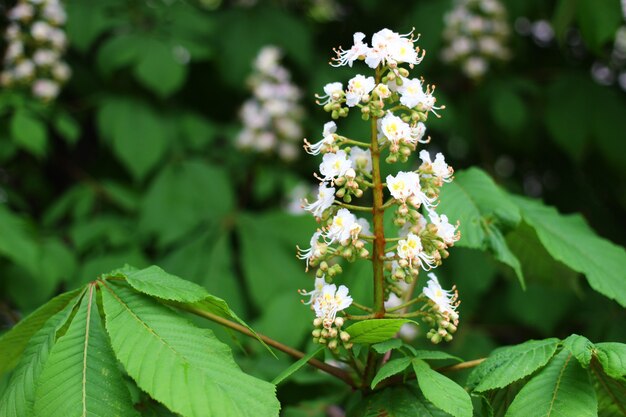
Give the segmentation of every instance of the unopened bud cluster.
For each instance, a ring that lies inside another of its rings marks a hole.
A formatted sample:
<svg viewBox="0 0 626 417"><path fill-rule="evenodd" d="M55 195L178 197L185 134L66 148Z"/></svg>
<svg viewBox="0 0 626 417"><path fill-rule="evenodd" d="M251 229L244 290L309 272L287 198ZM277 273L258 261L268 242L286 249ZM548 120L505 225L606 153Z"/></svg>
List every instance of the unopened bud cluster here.
<svg viewBox="0 0 626 417"><path fill-rule="evenodd" d="M327 345L330 350L336 353L340 352L338 347L342 346L346 349L352 349L352 344L350 341L350 335L348 332L341 330L345 320L341 317L337 317L333 322L328 322L324 323L324 319L318 317L314 319L313 323L314 329L312 332L313 340L316 343Z"/></svg>
<svg viewBox="0 0 626 417"><path fill-rule="evenodd" d="M436 344L442 341L450 342L453 338L453 335L457 330L459 322L459 316L456 310L460 302L458 298L458 292L454 285L450 291L443 290L440 285L435 275L431 273L426 287L424 288L423 293L428 297L429 315L423 318L423 322L431 327L426 336L431 342Z"/></svg>
<svg viewBox="0 0 626 417"><path fill-rule="evenodd" d="M507 46L510 31L504 6L497 0L457 0L453 9L444 17L445 27L443 36L447 46L441 51L441 57L444 62L458 65L468 78L481 79L488 71L491 63L508 60L511 54Z"/></svg>
<svg viewBox="0 0 626 417"><path fill-rule="evenodd" d="M301 125L304 114L304 110L300 104L301 92L291 81L291 76L288 70L279 63L282 54L281 50L274 46L265 46L259 53L254 62L254 72L249 79L249 84L254 96L244 103L240 111L240 117L244 126L243 130L239 133L236 140L237 146L244 149L251 149L261 153L271 154L276 153L284 160L291 161L298 157L298 144L302 136L302 129Z"/></svg>
<svg viewBox="0 0 626 417"><path fill-rule="evenodd" d="M67 39L62 27L66 20L66 14L59 0L32 1L20 0L8 13L9 23L4 33L4 37L7 46L3 60L3 68L0 74L0 86L6 88L27 89L36 97L44 101L50 101L57 97L61 87L69 78L71 74L70 67L61 59L67 46Z"/></svg>
<svg viewBox="0 0 626 417"><path fill-rule="evenodd" d="M332 339L336 313L350 306L347 287L341 285L338 290L333 282L342 273L341 260L353 262L359 259L371 259L372 243L384 236L372 234L370 224L372 209L359 205L358 200L374 188L374 178L380 182L380 172L373 172L372 148L378 150L387 163L405 162L415 155L419 144L428 143L425 123L431 112L437 116L444 106L436 106L435 87L426 84L421 77L411 76L411 71L424 58L424 52L414 45L417 40L412 33L401 35L386 28L372 35L372 46L367 44L363 33L355 33L353 46L347 50L339 48L333 66L352 65L359 60L375 71L375 76L356 75L348 81L346 87L340 82L329 83L324 88L324 94L317 96L318 102L333 120L324 125L321 140L312 143L305 139L304 149L311 155L323 155L319 170L315 175L319 182L317 201L304 201L304 209L312 213L321 226L312 236L309 249L299 249L298 257L306 261L307 269L316 269L316 290L309 292L302 290L300 294L312 296L310 301L317 315L313 337L322 343ZM421 270L429 270L438 266L448 255L448 249L459 239L458 224L450 223L446 215L435 212L441 187L453 179L453 171L440 152L432 159L429 152L422 149L419 153L420 164L410 171L401 171L387 177L383 185L388 197L382 208L394 211L394 223L398 230L391 238L385 236L386 254L384 261L387 276L384 293L388 296L417 278ZM335 121L348 116L357 107L363 120L375 118L373 142L348 138L338 133ZM437 284L439 298L433 298L424 290L424 300L431 300L441 312L446 311L452 327L458 325L457 303ZM371 212L364 217L353 215L354 210ZM335 292L340 299L332 298Z"/></svg>

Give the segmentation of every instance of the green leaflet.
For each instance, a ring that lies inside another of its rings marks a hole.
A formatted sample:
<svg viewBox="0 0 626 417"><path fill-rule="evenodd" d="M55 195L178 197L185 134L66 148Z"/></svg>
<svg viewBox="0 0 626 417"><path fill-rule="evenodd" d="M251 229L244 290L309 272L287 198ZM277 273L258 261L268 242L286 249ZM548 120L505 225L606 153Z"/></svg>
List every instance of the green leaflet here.
<svg viewBox="0 0 626 417"><path fill-rule="evenodd" d="M556 259L562 262L574 270L584 274L592 288L609 298L616 300L621 306L626 306L626 286L624 279L623 272L626 268L626 250L612 243L597 236L589 227L580 215L574 215L566 216L559 214L557 210L530 199L519 197L512 197L513 201L520 207L524 220L534 228L540 240L548 252Z"/></svg>
<svg viewBox="0 0 626 417"><path fill-rule="evenodd" d="M0 374L1 374L11 369L15 366L31 338L46 322L50 317L62 310L83 290L78 288L77 290L61 294L39 308L27 317L19 322L14 328L0 337L0 357L2 357L2 361L0 361Z"/></svg>
<svg viewBox="0 0 626 417"><path fill-rule="evenodd" d="M554 417L588 417L597 415L597 400L589 376L569 350L563 349L559 354L555 356L545 368L528 382L518 394L506 413L506 417L526 417L531 416Z"/></svg>
<svg viewBox="0 0 626 417"><path fill-rule="evenodd" d="M603 417L623 417L626 413L626 382L623 380L615 380L608 376L595 361L590 368L593 382L596 392L598 400L598 407L599 415Z"/></svg>
<svg viewBox="0 0 626 417"><path fill-rule="evenodd" d="M379 382L383 380L399 373L405 370L411 363L412 358L408 357L402 357L404 358L393 359L384 364L373 379L371 383L371 388L374 389Z"/></svg>
<svg viewBox="0 0 626 417"><path fill-rule="evenodd" d="M453 381L434 370L423 360L415 359L412 362L419 386L426 399L442 410L456 417L471 417L473 408L470 396L463 388Z"/></svg>
<svg viewBox="0 0 626 417"><path fill-rule="evenodd" d="M190 281L185 280L174 275L168 273L159 267L154 265L147 268L139 270L121 270L113 272L112 275L120 276L124 276L129 284L136 290L145 294L162 299L179 303L183 307L195 309L212 313L224 318L235 320L250 330L255 336L267 349L271 353L273 353L252 328L251 328L231 310L225 301L208 293L204 288Z"/></svg>
<svg viewBox="0 0 626 417"><path fill-rule="evenodd" d="M354 343L363 343L368 344L381 342L391 338L399 331L403 324L412 321L405 319L378 319L374 320L368 320L360 321L349 326L346 330L351 336L350 342Z"/></svg>
<svg viewBox="0 0 626 417"><path fill-rule="evenodd" d="M537 341L533 340L514 346L500 348L493 352L486 361L482 363L473 371L468 380L468 386L475 387L474 391L481 392L498 388L502 388L531 374L546 364L554 354L560 341L554 338Z"/></svg>
<svg viewBox="0 0 626 417"><path fill-rule="evenodd" d="M307 354L303 357L294 363L278 375L272 382L273 384L278 385L300 369L305 366L308 361L313 358L325 349L323 346Z"/></svg>
<svg viewBox="0 0 626 417"><path fill-rule="evenodd" d="M599 343L595 344L596 349L595 354L607 375L615 379L626 378L626 344L609 342Z"/></svg>
<svg viewBox="0 0 626 417"><path fill-rule="evenodd" d="M449 417L449 414L436 408L421 395L413 386L405 385L405 386L389 388L372 396L365 405L364 413L358 414L358 417L378 417L382 415L390 417Z"/></svg>
<svg viewBox="0 0 626 417"><path fill-rule="evenodd" d="M280 406L275 396L275 386L243 373L235 363L228 347L215 338L211 330L198 328L148 297L122 285L111 282L102 291L107 328L115 354L131 377L136 381L139 387L173 411L187 417L206 417L210 416L229 417L278 416Z"/></svg>
<svg viewBox="0 0 626 417"><path fill-rule="evenodd" d="M460 220L461 239L456 245L469 248L482 249L490 248L497 259L512 267L516 274L522 286L524 286L524 279L519 261L510 250L499 227L500 225L511 226L517 225L521 220L519 208L509 199L508 194L501 190L485 172L475 167L455 174L455 181L448 183L442 188L438 210L449 217L451 221Z"/></svg>
<svg viewBox="0 0 626 417"><path fill-rule="evenodd" d="M104 416L139 416L133 407L129 393L124 383L116 361L101 323L96 300L96 284L90 284L77 312L67 331L52 348L37 383L34 413L35 417Z"/></svg>
<svg viewBox="0 0 626 417"><path fill-rule="evenodd" d="M66 322L75 306L75 303L68 303L63 309L47 320L43 327L33 335L26 348L10 379L9 384L0 401L0 415L4 417L18 417L29 416L33 414L33 406L35 398L35 391L36 383L47 360L51 349L56 341L56 333Z"/></svg>
<svg viewBox="0 0 626 417"><path fill-rule="evenodd" d="M586 368L588 367L591 361L594 347L594 344L585 337L579 335L573 334L563 340L562 345L567 349L575 356L583 367Z"/></svg>

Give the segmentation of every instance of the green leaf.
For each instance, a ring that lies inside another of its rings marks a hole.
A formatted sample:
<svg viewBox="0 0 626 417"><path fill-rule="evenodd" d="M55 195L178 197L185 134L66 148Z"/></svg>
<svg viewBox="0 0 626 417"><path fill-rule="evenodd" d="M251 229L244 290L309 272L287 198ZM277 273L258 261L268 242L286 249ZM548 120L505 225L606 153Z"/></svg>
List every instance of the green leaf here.
<svg viewBox="0 0 626 417"><path fill-rule="evenodd" d="M605 0L601 1L591 0L577 0L577 19L583 37L590 49L600 52L603 45L615 38L615 34L622 22L622 12L619 1L615 0Z"/></svg>
<svg viewBox="0 0 626 417"><path fill-rule="evenodd" d="M450 415L436 408L429 402L413 386L407 385L389 388L364 399L361 406L365 408L360 414L349 414L350 417L378 417L382 416L391 417L449 417Z"/></svg>
<svg viewBox="0 0 626 417"><path fill-rule="evenodd" d="M490 103L491 107L491 113L496 123L502 130L511 134L516 134L520 133L527 123L528 114L527 109L523 101L517 93L503 82L498 84L498 88L492 89L493 93Z"/></svg>
<svg viewBox="0 0 626 417"><path fill-rule="evenodd" d="M142 293L165 300L172 301L179 303L182 307L186 307L215 314L221 317L234 320L241 324L250 330L259 341L272 353L268 346L262 340L253 329L249 326L233 312L225 301L208 293L204 288L190 281L188 281L166 272L158 266L153 265L147 268L139 270L132 270L117 273L114 271L111 275L117 276L121 275L125 277L127 282L136 290Z"/></svg>
<svg viewBox="0 0 626 417"><path fill-rule="evenodd" d="M412 358L408 357L403 357L401 358L393 359L385 363L378 371L371 383L371 389L375 388L379 382L392 376L404 371L411 363Z"/></svg>
<svg viewBox="0 0 626 417"><path fill-rule="evenodd" d="M98 68L104 76L109 76L115 71L121 68L129 66L136 62L137 58L141 51L143 45L141 37L133 33L123 34L106 39L98 50L97 55Z"/></svg>
<svg viewBox="0 0 626 417"><path fill-rule="evenodd" d="M360 321L349 326L346 330L351 336L350 342L355 343L360 343L369 344L381 342L391 338L399 331L403 324L410 322L412 320L402 319L373 319Z"/></svg>
<svg viewBox="0 0 626 417"><path fill-rule="evenodd" d="M25 350L10 379L8 387L0 399L0 414L4 417L20 417L33 415L36 383L47 360L51 349L56 341L56 332L65 325L76 303L69 303L60 311L47 320L43 327L34 334Z"/></svg>
<svg viewBox="0 0 626 417"><path fill-rule="evenodd" d="M21 266L32 275L36 275L38 271L37 265L39 260L39 247L35 236L33 236L32 229L27 221L9 210L6 206L2 205L0 208L0 254L7 257L13 262Z"/></svg>
<svg viewBox="0 0 626 417"><path fill-rule="evenodd" d="M281 383L308 363L308 361L316 356L326 348L321 347L307 354L294 363L282 372L272 380L272 384L277 385Z"/></svg>
<svg viewBox="0 0 626 417"><path fill-rule="evenodd" d="M568 337L562 341L563 346L573 354L584 368L588 367L591 361L594 348L594 344L585 337L579 335L573 334Z"/></svg>
<svg viewBox="0 0 626 417"><path fill-rule="evenodd" d="M21 109L16 111L11 119L10 126L10 130L13 140L17 145L36 156L41 157L45 155L48 136L46 126L37 116L25 109Z"/></svg>
<svg viewBox="0 0 626 417"><path fill-rule="evenodd" d="M106 30L115 25L115 18L111 16L110 8L115 6L118 1L114 1L87 3L81 0L67 0L67 7L68 18L67 27L67 31L72 47L82 52L87 51L91 44Z"/></svg>
<svg viewBox="0 0 626 417"><path fill-rule="evenodd" d="M452 360L460 362L464 361L460 357L454 356L442 351L421 350L417 350L411 354L415 359L430 360Z"/></svg>
<svg viewBox="0 0 626 417"><path fill-rule="evenodd" d="M99 109L98 120L100 132L110 143L116 156L124 165L135 179L142 179L164 156L169 146L168 133L169 126L164 118L160 115L147 103L130 98L107 98Z"/></svg>
<svg viewBox="0 0 626 417"><path fill-rule="evenodd" d="M569 350L564 349L550 361L544 369L530 380L518 394L506 413L506 417L514 417L543 416L547 417L568 416L597 416L597 400L589 376Z"/></svg>
<svg viewBox="0 0 626 417"><path fill-rule="evenodd" d="M427 363L419 359L414 359L412 363L417 378L418 384L425 398L444 411L456 417L471 417L473 408L470 396L463 388L453 381L441 374L431 369Z"/></svg>
<svg viewBox="0 0 626 417"><path fill-rule="evenodd" d="M596 361L593 361L590 368L592 372L592 379L598 399L598 409L600 417L623 417L626 413L626 382L623 380L617 380L610 377L606 374Z"/></svg>
<svg viewBox="0 0 626 417"><path fill-rule="evenodd" d="M486 173L476 168L471 168L465 171L457 172L454 181L444 185L441 192L438 212L446 214L451 221L458 219L460 223L461 238L456 245L464 247L481 249L490 248L497 259L512 267L516 274L523 288L524 284L524 279L519 261L508 247L500 228L504 226L509 227L517 225L521 219L519 209L510 199L507 193L500 189Z"/></svg>
<svg viewBox="0 0 626 417"><path fill-rule="evenodd" d="M2 361L0 361L0 375L14 367L25 349L30 339L42 328L49 318L65 308L74 299L78 296L82 289L78 289L73 291L62 294L54 298L31 314L19 322L10 330L0 337L0 357L2 357Z"/></svg>
<svg viewBox="0 0 626 417"><path fill-rule="evenodd" d="M134 68L134 73L140 83L161 97L166 98L178 90L184 83L187 73L187 67L176 59L173 46L156 39L144 39L143 44L138 56L138 61Z"/></svg>
<svg viewBox="0 0 626 417"><path fill-rule="evenodd" d="M67 143L72 145L76 143L80 137L81 129L80 125L78 123L68 112L60 111L55 116L53 121L55 129Z"/></svg>
<svg viewBox="0 0 626 417"><path fill-rule="evenodd" d="M554 354L560 341L555 338L542 340L533 340L514 346L500 348L495 351L473 371L468 380L469 387L475 386L474 391L481 392L498 388L502 388L531 374L546 364Z"/></svg>
<svg viewBox="0 0 626 417"><path fill-rule="evenodd" d="M626 282L621 271L626 270L626 250L612 243L597 236L590 228L580 215L573 215L565 216L560 214L552 207L545 206L538 202L530 199L519 197L512 198L520 208L525 221L535 229L540 240L548 252L556 259L562 262L574 270L584 274L592 288L609 298L616 300L621 306L626 306Z"/></svg>
<svg viewBox="0 0 626 417"><path fill-rule="evenodd" d="M398 349L404 345L404 343L401 339L393 338L386 341L379 343L375 344L371 346L377 353L382 354L386 353L391 350Z"/></svg>
<svg viewBox="0 0 626 417"><path fill-rule="evenodd" d="M607 375L613 378L618 379L626 377L626 344L611 342L605 342L595 344L596 349L595 354Z"/></svg>
<svg viewBox="0 0 626 417"><path fill-rule="evenodd" d="M191 160L178 164L172 164L163 169L153 181L144 197L141 207L141 216L138 227L144 232L158 235L160 245L170 244L196 228L202 223L213 224L229 213L234 204L234 197L229 178L224 170L218 167L209 165L199 160Z"/></svg>
<svg viewBox="0 0 626 417"><path fill-rule="evenodd" d="M134 408L110 346L109 340L102 327L96 300L96 284L90 284L78 310L67 331L52 348L37 384L34 411L35 417L57 417L98 415L115 416L139 416Z"/></svg>
<svg viewBox="0 0 626 417"><path fill-rule="evenodd" d="M197 328L183 318L176 315L170 310L144 295L123 286L110 283L102 292L107 328L115 354L131 377L136 381L140 388L175 412L187 417L209 417L278 416L280 406L276 398L273 385L243 373L234 362L229 348L217 340L210 330Z"/></svg>

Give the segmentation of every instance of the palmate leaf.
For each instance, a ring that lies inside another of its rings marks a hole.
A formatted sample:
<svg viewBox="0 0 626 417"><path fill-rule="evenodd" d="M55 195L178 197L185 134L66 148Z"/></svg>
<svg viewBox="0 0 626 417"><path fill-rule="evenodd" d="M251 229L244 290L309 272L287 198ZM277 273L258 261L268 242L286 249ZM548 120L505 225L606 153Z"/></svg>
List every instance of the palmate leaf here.
<svg viewBox="0 0 626 417"><path fill-rule="evenodd" d="M210 416L229 417L277 416L280 408L273 385L243 373L235 363L228 347L216 339L211 330L198 328L152 299L129 288L124 284L109 281L102 290L102 296L107 328L115 354L131 377L135 380L139 387L173 411L187 417L206 417Z"/></svg>
<svg viewBox="0 0 626 417"><path fill-rule="evenodd" d="M357 416L362 417L378 417L382 416L389 417L447 417L451 415L435 407L428 401L413 387L409 385L404 386L389 388L371 397L365 405L365 410Z"/></svg>
<svg viewBox="0 0 626 417"><path fill-rule="evenodd" d="M63 309L80 293L81 289L62 294L54 298L21 321L11 330L0 337L0 356L2 359L0 362L0 374L12 369L16 364L24 351L29 341L37 331L39 331L49 318Z"/></svg>
<svg viewBox="0 0 626 417"><path fill-rule="evenodd" d="M526 417L530 416L553 417L585 417L597 415L597 399L588 374L569 350L563 349L559 354L555 356L545 368L530 380L518 394L506 413L506 417Z"/></svg>
<svg viewBox="0 0 626 417"><path fill-rule="evenodd" d="M209 312L224 318L235 320L250 330L261 343L273 354L269 348L250 326L249 326L233 312L225 301L208 293L204 288L190 281L185 280L166 272L159 267L154 265L140 270L129 267L115 271L110 275L123 276L133 289L142 293L165 300L176 302L183 306Z"/></svg>
<svg viewBox="0 0 626 417"><path fill-rule="evenodd" d="M60 417L113 416L117 417L138 416L134 408L111 349L108 338L102 327L96 300L96 284L90 284L77 312L66 332L53 347L37 383L34 411L35 417Z"/></svg>
<svg viewBox="0 0 626 417"><path fill-rule="evenodd" d="M626 268L626 250L596 235L580 215L566 216L559 214L557 210L530 199L519 197L511 197L520 208L525 222L534 228L540 240L548 252L556 259L576 271L584 274L592 288L609 298L616 300L621 306L626 306L626 283L623 273Z"/></svg>
<svg viewBox="0 0 626 417"><path fill-rule="evenodd" d="M473 408L471 399L468 393L460 386L455 382L438 372L432 369L424 360L414 359L412 363L417 379L419 387L425 398L438 408L456 417L471 417Z"/></svg>
<svg viewBox="0 0 626 417"><path fill-rule="evenodd" d="M56 340L56 333L66 322L75 306L75 303L69 303L60 311L47 320L43 327L31 338L20 360L11 376L7 389L0 400L0 416L7 417L32 416L36 383L52 348Z"/></svg>
<svg viewBox="0 0 626 417"><path fill-rule="evenodd" d="M600 417L622 417L626 415L626 381L613 379L607 375L595 359L591 364L590 368L593 382L596 392L598 400L598 409Z"/></svg>
<svg viewBox="0 0 626 417"><path fill-rule="evenodd" d="M558 346L559 340L555 338L537 341L533 340L514 346L501 348L495 351L487 360L482 363L473 371L468 380L468 384L474 391L481 392L498 388L502 388L512 383L529 375L545 365L554 354Z"/></svg>
<svg viewBox="0 0 626 417"><path fill-rule="evenodd" d="M401 358L393 359L384 364L373 379L371 383L371 388L374 389L379 382L385 379L404 371L411 363L412 358L408 357L403 357Z"/></svg>

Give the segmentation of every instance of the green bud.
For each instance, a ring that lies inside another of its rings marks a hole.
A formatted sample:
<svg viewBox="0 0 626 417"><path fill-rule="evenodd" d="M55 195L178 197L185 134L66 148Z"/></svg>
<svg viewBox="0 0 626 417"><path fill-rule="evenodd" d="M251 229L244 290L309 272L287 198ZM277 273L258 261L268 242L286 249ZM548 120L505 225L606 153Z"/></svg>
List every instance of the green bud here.
<svg viewBox="0 0 626 417"><path fill-rule="evenodd" d="M339 118L339 112L337 110L333 110L331 114L331 118L335 120Z"/></svg>
<svg viewBox="0 0 626 417"><path fill-rule="evenodd" d="M331 340L328 344L328 348L332 350L336 350L338 345L337 340Z"/></svg>
<svg viewBox="0 0 626 417"><path fill-rule="evenodd" d="M321 335L321 331L320 329L316 329L312 331L312 336L315 338L319 338Z"/></svg>
<svg viewBox="0 0 626 417"><path fill-rule="evenodd" d="M346 203L350 203L352 200L352 199L351 195L347 194L343 197L344 202Z"/></svg>
<svg viewBox="0 0 626 417"><path fill-rule="evenodd" d="M339 189L336 193L336 196L340 198L344 197L346 190L345 192L345 188L343 188Z"/></svg>
<svg viewBox="0 0 626 417"><path fill-rule="evenodd" d="M441 342L442 338L439 334L435 333L430 339L430 340L433 344L437 344Z"/></svg>
<svg viewBox="0 0 626 417"><path fill-rule="evenodd" d="M332 109L332 104L330 103L326 103L328 104L325 104L323 108L326 112L330 112Z"/></svg>

